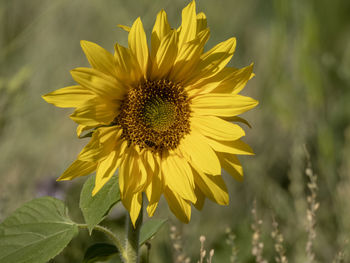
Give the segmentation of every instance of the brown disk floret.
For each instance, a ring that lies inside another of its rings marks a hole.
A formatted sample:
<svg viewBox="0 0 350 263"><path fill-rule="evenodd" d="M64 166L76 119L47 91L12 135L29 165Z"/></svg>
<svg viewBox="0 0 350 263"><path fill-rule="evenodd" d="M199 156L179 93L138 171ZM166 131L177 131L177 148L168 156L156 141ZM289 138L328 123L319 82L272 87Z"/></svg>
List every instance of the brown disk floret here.
<svg viewBox="0 0 350 263"><path fill-rule="evenodd" d="M141 148L147 148L160 154L164 151L174 149L179 145L181 139L190 132L190 102L186 92L183 87L168 80L159 80L157 81L147 81L129 90L120 107L120 113L115 120L116 124L121 126L123 130L122 137L126 139L131 144L135 144Z"/></svg>

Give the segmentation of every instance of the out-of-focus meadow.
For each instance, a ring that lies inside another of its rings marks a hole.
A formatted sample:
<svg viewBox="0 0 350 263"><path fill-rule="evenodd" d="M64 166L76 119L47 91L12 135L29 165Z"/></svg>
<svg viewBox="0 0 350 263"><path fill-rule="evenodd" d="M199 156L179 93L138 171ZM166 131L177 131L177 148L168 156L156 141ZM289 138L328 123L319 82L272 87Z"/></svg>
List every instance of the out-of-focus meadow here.
<svg viewBox="0 0 350 263"><path fill-rule="evenodd" d="M256 213L261 231L254 231L263 244L263 258L274 263L276 243L272 237L274 217L284 238L283 244L289 262L309 262L305 250L311 228L307 220L308 177L305 172L308 162L305 147L310 154L313 173L317 175L317 185L316 238L312 242L312 249L318 262L332 262L339 252L349 252L350 223L350 1L304 0L233 0L199 0L196 10L206 12L211 33L206 49L232 36L237 37L237 49L230 66L242 67L254 62L256 77L250 81L243 93L260 100L259 106L243 116L251 123L253 128L244 127L247 132L246 140L256 152L256 156L240 158L244 166L245 178L243 183L236 182L229 175L224 175L230 194L230 206L222 207L207 201L202 212L193 210L192 219L188 225L182 225L172 216L163 199L154 217L170 217L169 223L175 225L181 234L183 252L196 263L199 257L199 235L206 235L206 248L215 250L213 262L256 262L251 249L254 217L251 212L256 199ZM55 1L33 0L0 0L0 221L24 202L41 195L52 195L67 201L73 218L80 221L81 217L78 207L79 194L84 178L69 182L56 183L55 180L74 159L87 140L77 140L75 132L76 125L67 117L73 110L56 108L44 102L40 96L50 91L73 84L69 71L75 67L88 65L79 44L81 39L93 41L112 51L115 41L127 45L127 34L115 26L119 24L131 25L138 16L142 18L146 31L150 33L158 11L164 7L172 25L178 27L181 17L181 9L189 2L182 0L127 1L115 0L59 0ZM167 262L176 256L173 247L175 241L170 238L170 229L167 225L151 242L150 258L152 263ZM81 233L60 256L51 262L80 262L86 247L103 237L94 234L91 240L86 233ZM119 206L103 224L119 229L124 216ZM232 257L232 239L228 242L227 228L232 229L237 260Z"/></svg>

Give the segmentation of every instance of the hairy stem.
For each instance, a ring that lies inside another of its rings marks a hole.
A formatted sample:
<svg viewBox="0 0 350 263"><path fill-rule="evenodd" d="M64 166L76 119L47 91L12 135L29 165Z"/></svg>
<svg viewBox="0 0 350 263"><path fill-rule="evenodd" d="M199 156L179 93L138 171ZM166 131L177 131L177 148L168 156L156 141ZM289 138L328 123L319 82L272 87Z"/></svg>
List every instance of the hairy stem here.
<svg viewBox="0 0 350 263"><path fill-rule="evenodd" d="M143 210L141 206L141 210L138 218L135 224L135 228L131 221L129 213L128 213L126 225L126 230L127 234L125 248L126 260L123 262L128 263L139 263L139 242L140 230L142 225L143 217Z"/></svg>

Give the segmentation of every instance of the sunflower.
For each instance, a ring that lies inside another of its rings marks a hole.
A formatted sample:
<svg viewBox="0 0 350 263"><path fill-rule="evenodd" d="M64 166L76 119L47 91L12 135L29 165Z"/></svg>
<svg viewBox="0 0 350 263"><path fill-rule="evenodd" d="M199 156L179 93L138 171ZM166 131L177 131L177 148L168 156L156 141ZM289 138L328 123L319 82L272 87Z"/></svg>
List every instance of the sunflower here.
<svg viewBox="0 0 350 263"><path fill-rule="evenodd" d="M76 68L71 71L72 78L79 84L60 89L43 96L46 101L58 107L73 107L76 111L69 117L78 124L77 131L78 136L82 137L83 132L91 135L91 139L79 154L77 158L58 180L69 180L96 172L96 182L92 193L94 196L117 171L122 203L129 212L131 220L134 224L141 210L143 192L148 200L147 211L150 217L154 214L162 193L172 211L182 222L189 222L191 214L191 203L199 210L203 207L205 197L221 205L228 205L229 199L226 186L221 176L222 167L237 180L242 180L243 174L242 167L236 155L253 155L252 149L239 139L246 134L236 122L247 123L244 119L236 116L253 108L259 103L255 99L238 94L253 75L252 71L253 65L239 69L226 66L232 57L236 46L236 38L230 38L203 53L204 46L209 37L209 30L204 12L196 14L195 0L182 10L182 22L180 28L172 29L168 23L166 11L162 10L158 13L151 35L151 49L148 48L146 36L141 19L137 18L131 27L121 26L128 34L128 48L115 44L114 55L93 42L81 41L82 48L92 68Z"/></svg>

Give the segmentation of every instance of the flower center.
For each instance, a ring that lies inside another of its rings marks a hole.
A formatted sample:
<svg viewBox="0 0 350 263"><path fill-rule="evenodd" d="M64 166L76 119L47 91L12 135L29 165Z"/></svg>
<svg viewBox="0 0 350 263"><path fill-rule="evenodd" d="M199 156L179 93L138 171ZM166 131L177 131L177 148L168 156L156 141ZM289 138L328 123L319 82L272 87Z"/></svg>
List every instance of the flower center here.
<svg viewBox="0 0 350 263"><path fill-rule="evenodd" d="M190 114L190 102L184 89L179 85L167 80L160 80L158 81L147 81L129 90L120 107L120 112L115 121L117 125L120 125L123 130L122 136L131 144L135 144L141 148L146 148L159 153L168 150L175 149L179 144L181 139L190 132L190 124L189 120Z"/></svg>
<svg viewBox="0 0 350 263"><path fill-rule="evenodd" d="M165 131L174 123L176 116L176 106L172 102L164 100L158 97L156 97L145 103L144 109L143 116L145 124L150 128L156 131Z"/></svg>

